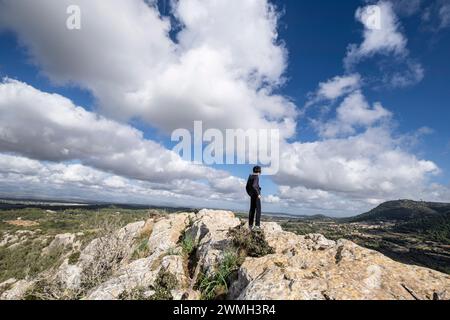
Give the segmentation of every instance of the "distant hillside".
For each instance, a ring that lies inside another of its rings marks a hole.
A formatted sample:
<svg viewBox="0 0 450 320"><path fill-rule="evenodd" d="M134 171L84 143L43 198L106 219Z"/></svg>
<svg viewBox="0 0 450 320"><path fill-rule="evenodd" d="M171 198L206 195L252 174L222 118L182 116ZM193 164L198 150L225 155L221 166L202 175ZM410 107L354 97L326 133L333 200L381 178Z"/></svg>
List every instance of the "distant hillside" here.
<svg viewBox="0 0 450 320"><path fill-rule="evenodd" d="M406 222L418 219L430 218L444 216L450 214L450 203L440 203L405 200L399 200L395 201L389 201L382 204L366 213L347 219L352 222L389 221L401 221Z"/></svg>
<svg viewBox="0 0 450 320"><path fill-rule="evenodd" d="M390 201L382 204L370 211L355 217L348 220L350 222L367 222L386 221L397 222L392 230L396 232L407 233L413 233L420 236L425 240L437 241L446 244L450 244L450 204L446 203L419 202L408 200L399 200L397 201Z"/></svg>

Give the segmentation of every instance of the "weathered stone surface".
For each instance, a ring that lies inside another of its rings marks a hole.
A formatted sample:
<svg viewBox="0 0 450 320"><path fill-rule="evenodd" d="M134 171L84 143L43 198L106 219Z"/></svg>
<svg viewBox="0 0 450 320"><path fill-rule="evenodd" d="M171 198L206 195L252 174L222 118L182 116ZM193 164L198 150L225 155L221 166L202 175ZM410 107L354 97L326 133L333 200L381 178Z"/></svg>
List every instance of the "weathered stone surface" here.
<svg viewBox="0 0 450 320"><path fill-rule="evenodd" d="M35 281L21 280L20 280L12 284L10 288L2 293L0 297L1 300L18 300L22 299L25 294L29 288L30 289L33 285Z"/></svg>
<svg viewBox="0 0 450 320"><path fill-rule="evenodd" d="M5 291L11 288L17 281L17 279L13 278L11 278L1 283L0 284L0 296Z"/></svg>
<svg viewBox="0 0 450 320"><path fill-rule="evenodd" d="M59 234L55 236L55 237L46 248L44 248L42 252L43 254L47 254L53 251L57 250L72 249L76 249L80 247L81 243L79 242L75 243L76 236L75 234L67 233L63 234Z"/></svg>
<svg viewBox="0 0 450 320"><path fill-rule="evenodd" d="M153 256L147 258L137 260L125 266L112 277L104 283L92 291L87 298L89 300L114 300L119 299L120 294L125 291L129 291L137 287L149 287L153 285L161 268L164 268L165 271L171 273L176 276L181 285L186 285L187 279L184 273L182 257L180 256L166 256L162 258L161 262L156 269L153 269Z"/></svg>
<svg viewBox="0 0 450 320"><path fill-rule="evenodd" d="M176 246L181 235L188 225L194 214L190 213L182 213L178 214L174 214L170 215L166 218L158 221L153 225L152 232L149 239L148 245L149 249L152 254L156 252L163 252L172 248L176 247Z"/></svg>
<svg viewBox="0 0 450 320"><path fill-rule="evenodd" d="M139 235L141 230L145 224L144 220L129 224L110 235L92 240L81 252L77 265L83 269L89 266L93 260L105 255L104 250L125 250L126 257L132 254L131 250L133 247L134 241Z"/></svg>
<svg viewBox="0 0 450 320"><path fill-rule="evenodd" d="M59 268L56 274L56 279L65 285L66 289L75 290L79 288L81 284L81 278L83 269L78 265L70 265L67 258Z"/></svg>
<svg viewBox="0 0 450 320"><path fill-rule="evenodd" d="M146 258L134 261L123 268L115 275L95 289L87 296L87 300L115 300L119 299L120 294L127 290L131 290L134 288L142 286L142 287L151 285L155 281L157 274L157 270L151 270L152 262L153 262L151 258Z"/></svg>
<svg viewBox="0 0 450 320"><path fill-rule="evenodd" d="M231 246L231 240L228 236L228 232L230 229L240 225L240 220L236 218L233 212L228 211L203 209L195 216L193 224L186 232L187 235L192 237L198 244L197 257L202 264L204 272L208 274L213 271L217 264L223 257L224 252Z"/></svg>
<svg viewBox="0 0 450 320"><path fill-rule="evenodd" d="M302 237L291 235L302 242L293 245L291 249L284 248L283 254L277 254L259 258L248 258L240 268L238 281L234 285L231 292L232 298L243 299L293 299L297 300L310 299L332 299L343 300L354 299L363 300L396 299L432 299L434 294L439 294L442 299L450 299L450 276L425 268L407 265L394 261L379 253L359 246L347 240L341 240L334 244L328 241L321 236L309 235ZM289 236L285 234L282 238Z"/></svg>

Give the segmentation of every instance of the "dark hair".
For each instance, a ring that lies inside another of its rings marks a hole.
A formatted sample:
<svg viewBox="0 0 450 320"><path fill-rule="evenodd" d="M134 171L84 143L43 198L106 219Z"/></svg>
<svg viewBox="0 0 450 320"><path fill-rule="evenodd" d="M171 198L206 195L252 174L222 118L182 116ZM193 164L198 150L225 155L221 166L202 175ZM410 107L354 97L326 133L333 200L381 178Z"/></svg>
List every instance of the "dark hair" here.
<svg viewBox="0 0 450 320"><path fill-rule="evenodd" d="M253 169L253 173L261 173L261 167L259 166L255 166Z"/></svg>

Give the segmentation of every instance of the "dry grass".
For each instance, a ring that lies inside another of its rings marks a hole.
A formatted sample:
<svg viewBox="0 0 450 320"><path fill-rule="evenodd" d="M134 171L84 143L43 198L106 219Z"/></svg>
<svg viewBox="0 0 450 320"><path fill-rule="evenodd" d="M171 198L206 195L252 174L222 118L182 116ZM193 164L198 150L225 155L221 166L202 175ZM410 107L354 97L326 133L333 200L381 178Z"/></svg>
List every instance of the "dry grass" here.
<svg viewBox="0 0 450 320"><path fill-rule="evenodd" d="M4 222L6 223L14 226L21 227L29 227L38 226L39 224L38 222L29 220L22 220L16 219L18 220L9 220Z"/></svg>

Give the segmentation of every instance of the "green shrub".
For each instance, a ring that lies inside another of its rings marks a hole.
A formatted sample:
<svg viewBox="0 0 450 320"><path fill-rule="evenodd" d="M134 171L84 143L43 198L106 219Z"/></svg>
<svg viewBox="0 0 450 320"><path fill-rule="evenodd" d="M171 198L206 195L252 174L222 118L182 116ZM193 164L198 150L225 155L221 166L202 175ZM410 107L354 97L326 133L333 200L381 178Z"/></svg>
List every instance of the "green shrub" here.
<svg viewBox="0 0 450 320"><path fill-rule="evenodd" d="M127 291L125 291L120 294L119 297L120 300L152 300L151 298L146 296L145 293L147 291L146 288L142 287L137 287Z"/></svg>
<svg viewBox="0 0 450 320"><path fill-rule="evenodd" d="M148 244L149 240L148 237L144 237L137 240L138 244L136 248L133 252L131 259L134 260L141 259L147 257L149 254L150 249Z"/></svg>
<svg viewBox="0 0 450 320"><path fill-rule="evenodd" d="M171 289L172 290L176 289L179 283L175 275L172 274L165 269L161 268L156 279L154 284L152 288L156 293L149 298L152 300L172 300L173 298L171 293Z"/></svg>
<svg viewBox="0 0 450 320"><path fill-rule="evenodd" d="M274 253L273 249L267 242L263 230L249 230L243 223L241 225L229 231L229 235L232 239L234 246L240 250L244 251L245 255L252 257L261 257L270 254Z"/></svg>
<svg viewBox="0 0 450 320"><path fill-rule="evenodd" d="M75 251L77 252L73 252L69 257L68 260L69 264L73 264L72 265L77 263L79 259L80 255L80 252L79 251Z"/></svg>
<svg viewBox="0 0 450 320"><path fill-rule="evenodd" d="M182 239L181 243L182 251L185 256L189 256L196 250L197 244L194 238L191 236L187 234L185 234Z"/></svg>
<svg viewBox="0 0 450 320"><path fill-rule="evenodd" d="M122 292L119 296L119 300L172 300L173 298L171 292L172 290L176 289L179 283L175 276L166 270L161 268L159 272L155 281L154 285L147 288L142 286L139 286L127 291ZM145 291L152 290L156 292L150 296L145 295Z"/></svg>
<svg viewBox="0 0 450 320"><path fill-rule="evenodd" d="M202 295L202 299L208 300L215 299L222 297L225 297L228 292L228 285L230 281L232 274L238 270L240 265L242 262L242 258L237 252L231 251L226 251L222 260L214 272L208 275L204 274L200 275L197 287L201 291Z"/></svg>

